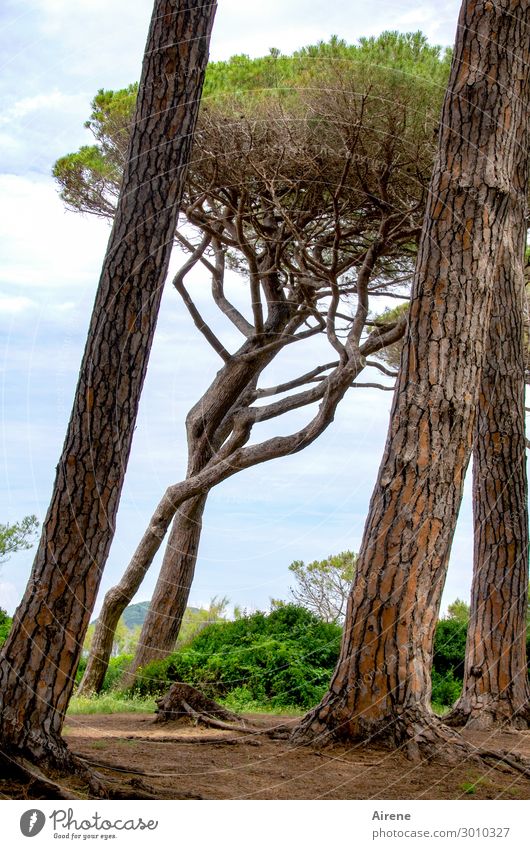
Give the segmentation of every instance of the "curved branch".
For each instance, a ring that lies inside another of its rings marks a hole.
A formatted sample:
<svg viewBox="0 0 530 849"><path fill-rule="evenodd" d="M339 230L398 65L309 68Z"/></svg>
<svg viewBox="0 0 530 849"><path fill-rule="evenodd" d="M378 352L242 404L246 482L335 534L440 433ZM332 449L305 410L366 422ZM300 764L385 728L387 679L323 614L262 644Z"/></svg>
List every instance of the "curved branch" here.
<svg viewBox="0 0 530 849"><path fill-rule="evenodd" d="M396 385L388 386L373 382L360 382L358 383L354 382L350 385L354 388L376 388L383 391L394 391Z"/></svg>
<svg viewBox="0 0 530 849"><path fill-rule="evenodd" d="M365 365L371 367L378 369L382 373L390 377L395 378L398 376L398 371L389 369L384 366L376 361L370 360L366 360Z"/></svg>
<svg viewBox="0 0 530 849"><path fill-rule="evenodd" d="M184 278L189 272L203 257L204 252L210 243L211 238L207 233L192 254L176 274L173 280L173 285L180 295L192 318L197 328L203 335L209 343L225 362L229 361L231 357L229 353L201 315L184 285Z"/></svg>
<svg viewBox="0 0 530 849"><path fill-rule="evenodd" d="M255 390L254 395L254 400L261 398L268 397L290 390L309 382L314 378L323 372L338 366L338 362L336 361L319 366L295 379L279 385L267 388L259 389Z"/></svg>
<svg viewBox="0 0 530 849"><path fill-rule="evenodd" d="M225 254L218 237L212 240L215 253L215 269L212 275L212 295L216 304L238 330L247 338L251 337L254 333L254 328L234 306L229 302L224 293Z"/></svg>

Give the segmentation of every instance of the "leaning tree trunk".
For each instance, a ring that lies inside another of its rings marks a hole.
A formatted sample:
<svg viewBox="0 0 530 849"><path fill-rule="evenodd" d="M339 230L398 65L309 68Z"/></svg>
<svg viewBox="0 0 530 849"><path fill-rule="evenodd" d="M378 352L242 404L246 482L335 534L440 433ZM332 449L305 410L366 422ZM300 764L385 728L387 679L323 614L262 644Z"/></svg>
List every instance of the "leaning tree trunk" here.
<svg viewBox="0 0 530 849"><path fill-rule="evenodd" d="M499 259L488 345L482 376L473 457L474 566L463 692L446 723L486 729L498 724L527 727L530 716L530 691L528 680L526 653L526 629L528 586L528 494L526 468L525 414L524 406L525 384L523 325L525 221L520 214L505 230L505 241Z"/></svg>
<svg viewBox="0 0 530 849"><path fill-rule="evenodd" d="M190 499L175 499L169 516L163 525L151 520L120 582L107 592L96 628L86 668L78 693L86 695L100 692L111 654L115 630L121 615L139 588L163 540L170 521L175 516L161 571L139 643L139 647L130 668L122 680L124 687L134 684L136 668L161 655L154 648L158 643L170 651L176 641L191 588L202 528L202 518L211 484L199 488L197 496ZM277 276L270 273L268 263L264 287L273 295L271 308L262 334L250 336L236 353L221 368L209 388L189 412L186 421L188 448L187 477L183 483L190 482L199 473L204 471L216 450L225 442L231 431L231 415L237 407L245 408L250 402L250 396L260 375L274 357L275 352L267 349L267 343L275 340L292 316L292 307L283 296Z"/></svg>
<svg viewBox="0 0 530 849"><path fill-rule="evenodd" d="M14 618L13 628L0 657L0 730L2 750L10 756L21 754L37 762L68 767L72 761L60 736L84 637L114 531L115 520L164 280L166 276L204 76L216 3L205 5L195 0L156 0L145 52L136 110L119 201L97 293L73 408L49 508L28 586Z"/></svg>
<svg viewBox="0 0 530 849"><path fill-rule="evenodd" d="M439 143L413 285L408 339L405 344L385 451L371 503L348 607L340 656L329 690L320 704L303 719L294 737L301 741L328 735L348 738L381 736L406 745L410 754L431 753L437 742L449 739L430 711L430 672L434 631L467 466L471 451L484 350L487 342L496 259L511 209L519 217L524 216L527 186L530 43L530 6L521 0L500 0L496 3L466 0L462 6L452 68L441 119Z"/></svg>
<svg viewBox="0 0 530 849"><path fill-rule="evenodd" d="M174 649L188 601L194 574L202 527L202 518L207 498L207 494L184 503L176 516L171 530L158 579L148 612L143 625L134 659L123 680L124 687L132 683L136 677L137 671L151 661L165 656Z"/></svg>

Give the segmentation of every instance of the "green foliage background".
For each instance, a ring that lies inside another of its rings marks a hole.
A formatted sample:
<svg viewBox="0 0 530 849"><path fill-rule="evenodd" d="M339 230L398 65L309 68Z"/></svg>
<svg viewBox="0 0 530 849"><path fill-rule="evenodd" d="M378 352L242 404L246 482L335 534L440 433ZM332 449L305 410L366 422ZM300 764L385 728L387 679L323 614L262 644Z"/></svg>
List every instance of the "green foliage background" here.
<svg viewBox="0 0 530 849"><path fill-rule="evenodd" d="M288 604L279 606L268 615L260 612L229 622L213 624L204 629L189 646L160 661L154 662L142 670L136 690L141 696L165 691L170 683L177 680L189 683L216 699L230 697L229 701L235 706L248 709L257 704L267 703L273 708L294 706L308 708L319 700L327 687L337 659L341 637L341 627L323 622L303 608Z"/></svg>

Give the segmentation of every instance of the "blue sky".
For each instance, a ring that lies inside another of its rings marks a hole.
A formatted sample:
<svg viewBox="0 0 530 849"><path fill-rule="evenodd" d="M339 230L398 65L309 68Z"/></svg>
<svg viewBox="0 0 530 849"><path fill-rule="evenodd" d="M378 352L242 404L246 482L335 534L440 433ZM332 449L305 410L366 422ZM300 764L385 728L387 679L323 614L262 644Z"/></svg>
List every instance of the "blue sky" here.
<svg viewBox="0 0 530 849"><path fill-rule="evenodd" d="M69 413L94 293L109 231L104 223L64 212L50 174L55 158L91 141L82 123L88 117L90 100L99 88L116 88L138 79L151 8L151 0L3 0L0 22L2 69L0 89L0 271L1 522L13 521L30 512L44 518ZM304 453L243 472L220 486L210 496L191 601L203 605L214 595L228 595L232 603L249 608L266 608L270 597L285 598L289 587L288 564L295 559L310 560L358 546L387 430L390 393L353 389L326 434ZM219 363L197 335L175 293L168 286L152 354L112 551L104 574L101 594L119 578L155 505L167 485L181 479L185 466L184 415L216 373ZM433 43L452 44L459 2L354 2L311 0L272 0L266 4L221 0L214 29L211 58L224 59L235 53L266 54L272 45L287 52L335 33L350 41L388 29L423 30ZM469 498L465 499L455 542L444 602L468 595L472 542ZM0 573L0 604L12 611L22 594L31 566L31 551L13 556ZM136 599L149 598L156 578L156 563Z"/></svg>

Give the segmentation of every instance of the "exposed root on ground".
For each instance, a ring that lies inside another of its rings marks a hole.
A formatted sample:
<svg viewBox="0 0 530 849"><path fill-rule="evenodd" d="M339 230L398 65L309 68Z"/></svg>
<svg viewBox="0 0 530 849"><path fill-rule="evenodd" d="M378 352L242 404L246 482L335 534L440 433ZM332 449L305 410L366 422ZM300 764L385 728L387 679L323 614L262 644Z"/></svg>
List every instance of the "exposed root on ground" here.
<svg viewBox="0 0 530 849"><path fill-rule="evenodd" d="M292 744L320 747L339 742L385 742L413 761L435 762L440 764L455 765L464 762L493 764L497 768L507 767L530 778L530 760L510 751L492 751L472 745L457 731L435 716L418 710L408 710L382 721L370 722L361 717L352 717L339 723L335 715L319 706L304 717L291 733Z"/></svg>
<svg viewBox="0 0 530 849"><path fill-rule="evenodd" d="M289 738L291 731L289 726L282 724L272 729L266 729L258 728L249 724L241 717L227 710L216 702L208 698L195 688L177 681L165 696L157 701L158 708L156 722L165 722L185 719L190 720L196 725L200 724L221 730L231 731L244 735L264 735L272 739L284 740ZM180 742L195 742L187 738Z"/></svg>
<svg viewBox="0 0 530 849"><path fill-rule="evenodd" d="M238 715L226 709L213 700L205 696L197 689L187 684L178 682L173 685L165 696L157 700L157 716L155 722L177 721L186 718L196 719L196 715L218 721L227 720L236 723L243 723Z"/></svg>
<svg viewBox="0 0 530 849"><path fill-rule="evenodd" d="M63 744L59 747L54 745L50 750L44 766L37 766L29 756L11 752L0 752L0 765L3 777L11 778L20 784L23 789L24 798L38 798L71 800L91 798L108 799L151 799L156 798L150 793L137 788L131 791L128 787L110 783L97 772L90 768L84 760L74 754Z"/></svg>

